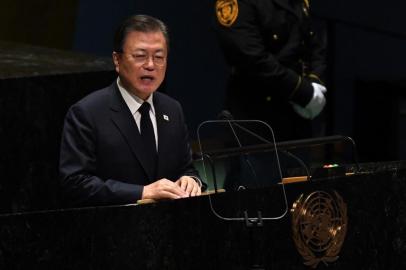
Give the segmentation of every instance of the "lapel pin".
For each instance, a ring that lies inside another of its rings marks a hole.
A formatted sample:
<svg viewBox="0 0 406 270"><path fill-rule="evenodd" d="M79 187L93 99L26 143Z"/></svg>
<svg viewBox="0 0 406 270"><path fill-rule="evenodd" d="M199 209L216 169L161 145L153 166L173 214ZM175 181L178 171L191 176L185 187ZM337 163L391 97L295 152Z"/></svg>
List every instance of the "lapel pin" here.
<svg viewBox="0 0 406 270"><path fill-rule="evenodd" d="M169 121L169 117L167 115L163 115L164 120Z"/></svg>

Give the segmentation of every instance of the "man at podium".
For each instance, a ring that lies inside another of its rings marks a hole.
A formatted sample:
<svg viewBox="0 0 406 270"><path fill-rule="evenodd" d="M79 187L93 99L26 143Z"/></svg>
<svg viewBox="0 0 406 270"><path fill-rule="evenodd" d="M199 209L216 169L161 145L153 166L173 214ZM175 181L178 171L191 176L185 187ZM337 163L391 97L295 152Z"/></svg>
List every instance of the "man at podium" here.
<svg viewBox="0 0 406 270"><path fill-rule="evenodd" d="M157 90L164 79L166 70L169 40L166 25L156 18L144 15L136 15L125 20L115 33L113 59L118 78L110 86L92 93L72 106L66 114L60 152L60 178L65 204L72 205L97 205L134 203L140 199L174 199L200 195L202 186L192 162L190 145L181 105L175 100Z"/></svg>

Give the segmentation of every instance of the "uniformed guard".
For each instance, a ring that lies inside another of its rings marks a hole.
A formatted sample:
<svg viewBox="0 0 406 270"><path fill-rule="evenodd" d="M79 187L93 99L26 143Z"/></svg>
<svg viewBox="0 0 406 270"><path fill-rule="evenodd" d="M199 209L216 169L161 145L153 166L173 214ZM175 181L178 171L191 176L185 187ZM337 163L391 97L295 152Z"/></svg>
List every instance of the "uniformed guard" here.
<svg viewBox="0 0 406 270"><path fill-rule="evenodd" d="M311 120L318 116L324 107L326 90L323 80L323 75L325 68L325 36L314 29L309 14L309 0L217 0L215 6L215 30L226 59L231 67L231 73L226 95L227 107L237 119L259 119L268 122L275 132L277 141L305 138L312 136Z"/></svg>

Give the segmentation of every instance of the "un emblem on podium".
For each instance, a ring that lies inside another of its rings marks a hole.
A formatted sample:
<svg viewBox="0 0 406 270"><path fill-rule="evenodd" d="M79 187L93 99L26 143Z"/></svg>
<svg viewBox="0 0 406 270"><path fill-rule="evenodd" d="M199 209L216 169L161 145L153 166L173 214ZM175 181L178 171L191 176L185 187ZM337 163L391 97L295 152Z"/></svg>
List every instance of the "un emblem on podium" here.
<svg viewBox="0 0 406 270"><path fill-rule="evenodd" d="M347 207L342 198L337 192L330 193L323 191L317 191L312 193L305 198L303 194L299 197L293 205L291 210L292 218L292 229L294 242L298 251L304 259L304 264L316 268L320 262L327 264L336 261L339 257L338 255L344 242L347 229L348 220L347 215Z"/></svg>

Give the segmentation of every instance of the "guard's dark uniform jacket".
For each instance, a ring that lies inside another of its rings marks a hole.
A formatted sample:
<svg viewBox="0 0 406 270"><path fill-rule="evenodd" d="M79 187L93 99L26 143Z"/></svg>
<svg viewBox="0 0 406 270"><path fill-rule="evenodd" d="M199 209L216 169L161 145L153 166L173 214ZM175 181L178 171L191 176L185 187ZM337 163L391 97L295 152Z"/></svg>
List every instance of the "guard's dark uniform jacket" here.
<svg viewBox="0 0 406 270"><path fill-rule="evenodd" d="M216 15L215 30L227 61L231 67L231 76L227 92L228 107L237 117L266 120L276 129L276 133L296 133L300 131L287 131L295 125L303 131L295 121L306 122L309 126L309 120L304 120L293 111L288 101L292 101L304 107L311 100L313 93L312 80L322 84L322 77L325 67L325 38L314 31L309 15L309 9L308 0L217 0L215 9ZM298 137L288 135L279 137L285 139L294 139Z"/></svg>

